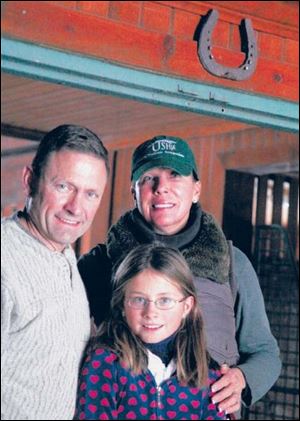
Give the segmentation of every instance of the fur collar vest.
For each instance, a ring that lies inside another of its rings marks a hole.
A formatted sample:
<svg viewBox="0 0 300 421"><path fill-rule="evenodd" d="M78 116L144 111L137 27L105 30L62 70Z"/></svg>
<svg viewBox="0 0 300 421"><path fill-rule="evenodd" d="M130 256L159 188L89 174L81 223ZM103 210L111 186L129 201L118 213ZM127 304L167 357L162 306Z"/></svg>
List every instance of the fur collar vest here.
<svg viewBox="0 0 300 421"><path fill-rule="evenodd" d="M193 205L191 211L188 223L184 229L177 234L169 236L156 234L148 223L146 222L137 209L128 212L123 215L116 224L112 226L108 234L107 247L108 254L112 261L114 270L125 257L127 253L140 244L156 241L160 242L167 246L179 249L184 256L188 263L190 268L195 276L200 277L207 278L219 283L225 283L229 281L229 273L230 259L227 241L223 232L213 217L213 216L201 210L200 205Z"/></svg>

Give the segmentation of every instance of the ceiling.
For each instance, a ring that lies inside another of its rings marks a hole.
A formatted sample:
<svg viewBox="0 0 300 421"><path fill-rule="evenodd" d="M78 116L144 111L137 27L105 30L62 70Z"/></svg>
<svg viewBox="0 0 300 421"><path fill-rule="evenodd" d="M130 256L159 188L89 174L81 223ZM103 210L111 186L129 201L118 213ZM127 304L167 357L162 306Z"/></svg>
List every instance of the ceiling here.
<svg viewBox="0 0 300 421"><path fill-rule="evenodd" d="M108 149L119 149L134 146L146 139L159 134L164 134L180 136L186 139L190 139L219 134L245 130L255 127L240 122L236 122L179 110L128 99L101 94L57 84L50 83L17 76L1 72L1 133L7 136L1 146L2 156L9 155L11 150L36 149L36 144L29 146L27 141L16 139L21 137L38 141L44 133L61 124L76 124L85 126L92 130L99 135ZM286 174L298 178L299 170L298 160L293 163L283 163L277 164L271 168L267 167L243 169L252 173L261 174L272 172Z"/></svg>
<svg viewBox="0 0 300 421"><path fill-rule="evenodd" d="M1 78L1 123L6 127L34 130L46 132L61 124L76 124L85 126L97 133L101 138L108 149L116 149L136 145L140 141L159 134L165 134L181 136L187 139L197 137L243 130L253 127L243 123L230 121L183 111L177 109L154 105L133 100L96 93L69 87L2 73Z"/></svg>

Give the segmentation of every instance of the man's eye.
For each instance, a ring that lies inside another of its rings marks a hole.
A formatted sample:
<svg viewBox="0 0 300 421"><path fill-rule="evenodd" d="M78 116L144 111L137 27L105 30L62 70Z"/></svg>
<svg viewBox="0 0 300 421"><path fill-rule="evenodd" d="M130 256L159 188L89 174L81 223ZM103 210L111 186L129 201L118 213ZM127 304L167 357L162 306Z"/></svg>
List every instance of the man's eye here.
<svg viewBox="0 0 300 421"><path fill-rule="evenodd" d="M175 177L181 177L181 175L177 172L176 171L172 171L171 173L171 177L177 178Z"/></svg>
<svg viewBox="0 0 300 421"><path fill-rule="evenodd" d="M64 183L60 183L56 185L57 190L61 192L68 192L70 189L68 185L69 184Z"/></svg>
<svg viewBox="0 0 300 421"><path fill-rule="evenodd" d="M93 199L97 199L99 197L97 193L92 191L93 192L89 192L87 193L88 197L88 198Z"/></svg>

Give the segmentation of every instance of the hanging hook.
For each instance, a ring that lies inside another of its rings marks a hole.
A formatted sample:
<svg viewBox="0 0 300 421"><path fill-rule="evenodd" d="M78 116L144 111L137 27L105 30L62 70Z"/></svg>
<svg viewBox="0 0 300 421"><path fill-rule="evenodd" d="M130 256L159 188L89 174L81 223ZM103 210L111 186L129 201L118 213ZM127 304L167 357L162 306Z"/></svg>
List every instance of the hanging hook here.
<svg viewBox="0 0 300 421"><path fill-rule="evenodd" d="M217 10L212 10L207 20L203 26L199 36L198 47L198 54L200 61L206 70L213 75L227 79L236 80L244 80L250 77L255 70L257 62L257 46L255 36L250 19L245 19L244 22L245 26L247 50L246 53L246 58L242 64L237 68L224 66L216 62L212 53L212 45L211 38L213 30L217 22L219 14Z"/></svg>

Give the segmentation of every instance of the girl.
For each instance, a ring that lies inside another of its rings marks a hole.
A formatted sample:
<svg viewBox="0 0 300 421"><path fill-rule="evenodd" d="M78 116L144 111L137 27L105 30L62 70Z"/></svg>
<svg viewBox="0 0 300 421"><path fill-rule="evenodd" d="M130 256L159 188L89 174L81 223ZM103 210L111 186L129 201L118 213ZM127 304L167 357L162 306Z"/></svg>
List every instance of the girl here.
<svg viewBox="0 0 300 421"><path fill-rule="evenodd" d="M219 377L220 373L207 369L207 360L203 332L203 323L198 304L192 275L183 257L178 251L155 244L140 246L130 252L118 268L114 278L110 317L100 326L98 334L91 342L81 371L75 419L125 420L129 419L150 420L160 419L215 420L225 419L225 414L219 412L211 399L210 385Z"/></svg>

